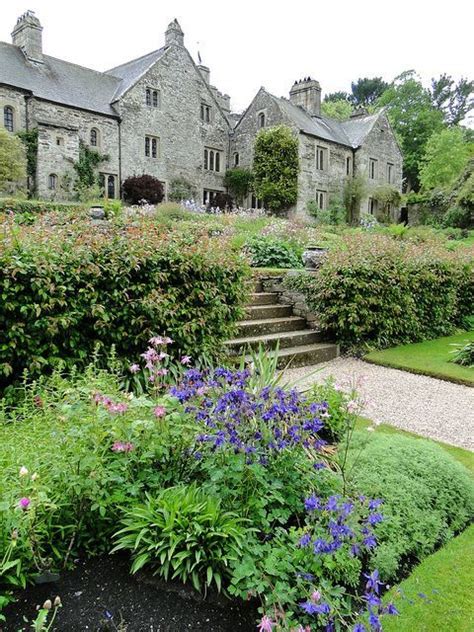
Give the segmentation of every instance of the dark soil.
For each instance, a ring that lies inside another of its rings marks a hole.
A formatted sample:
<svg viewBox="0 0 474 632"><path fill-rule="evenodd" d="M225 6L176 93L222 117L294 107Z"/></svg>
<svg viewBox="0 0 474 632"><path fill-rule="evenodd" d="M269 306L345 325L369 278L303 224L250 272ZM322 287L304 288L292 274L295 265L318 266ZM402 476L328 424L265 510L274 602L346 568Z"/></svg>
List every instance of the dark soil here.
<svg viewBox="0 0 474 632"><path fill-rule="evenodd" d="M181 584L161 582L149 575L143 574L135 578L129 574L129 561L126 557L108 556L78 562L74 570L66 572L61 576L58 582L33 586L19 593L17 601L6 609L7 624L0 623L0 632L29 632L38 607L47 599L53 600L59 594L63 607L59 609L51 632L113 632L182 632L191 631L220 632L255 632L257 613L249 604L229 600L213 594L204 600L192 589Z"/></svg>

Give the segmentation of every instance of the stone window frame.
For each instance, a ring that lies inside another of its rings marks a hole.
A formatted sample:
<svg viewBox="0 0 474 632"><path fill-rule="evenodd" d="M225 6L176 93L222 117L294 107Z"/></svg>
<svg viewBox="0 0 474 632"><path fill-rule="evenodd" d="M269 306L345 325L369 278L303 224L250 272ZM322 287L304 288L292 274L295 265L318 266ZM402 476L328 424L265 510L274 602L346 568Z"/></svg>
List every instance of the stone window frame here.
<svg viewBox="0 0 474 632"><path fill-rule="evenodd" d="M145 157L155 159L160 159L160 141L159 137L151 135L145 135Z"/></svg>
<svg viewBox="0 0 474 632"><path fill-rule="evenodd" d="M264 129L267 125L267 113L266 109L262 109L262 110L257 111L256 115L257 127L259 129Z"/></svg>
<svg viewBox="0 0 474 632"><path fill-rule="evenodd" d="M257 197L252 192L249 197L250 208L253 209L262 209L264 208L262 200Z"/></svg>
<svg viewBox="0 0 474 632"><path fill-rule="evenodd" d="M221 169L224 165L223 160L223 150L213 148L209 147L205 147L203 155L204 157L204 170L211 172L220 173Z"/></svg>
<svg viewBox="0 0 474 632"><path fill-rule="evenodd" d="M101 137L100 130L95 126L89 129L89 146L98 149L101 147Z"/></svg>
<svg viewBox="0 0 474 632"><path fill-rule="evenodd" d="M329 153L328 148L323 145L316 145L315 152L315 162L316 170L324 172L328 170L329 166Z"/></svg>
<svg viewBox="0 0 474 632"><path fill-rule="evenodd" d="M60 136L57 136L56 139L56 146L62 148L64 147L64 137Z"/></svg>
<svg viewBox="0 0 474 632"><path fill-rule="evenodd" d="M376 180L378 176L378 160L374 158L369 158L368 172L369 178L369 179L374 180Z"/></svg>
<svg viewBox="0 0 474 632"><path fill-rule="evenodd" d="M116 194L119 192L118 183L118 176L116 173L104 172L99 172L99 185L101 189L102 196L104 199L118 199L120 196ZM109 197L109 182L110 178L113 178L115 195L113 198Z"/></svg>
<svg viewBox="0 0 474 632"><path fill-rule="evenodd" d="M147 86L145 90L145 102L147 107L152 107L157 109L161 108L161 92L158 88Z"/></svg>
<svg viewBox="0 0 474 632"><path fill-rule="evenodd" d="M10 104L6 104L3 108L3 125L8 132L14 133L16 125L15 124L15 110L14 106Z"/></svg>
<svg viewBox="0 0 474 632"><path fill-rule="evenodd" d="M234 152L233 155L233 167L235 168L239 167L240 161L240 157L239 152Z"/></svg>
<svg viewBox="0 0 474 632"><path fill-rule="evenodd" d="M395 167L394 163L388 162L387 163L387 183L389 184L393 184L394 182L394 167Z"/></svg>
<svg viewBox="0 0 474 632"><path fill-rule="evenodd" d="M353 174L353 163L352 156L346 156L346 176L352 176Z"/></svg>
<svg viewBox="0 0 474 632"><path fill-rule="evenodd" d="M378 201L374 198L369 196L368 200L368 204L367 209L369 214L374 216L377 214L378 208Z"/></svg>
<svg viewBox="0 0 474 632"><path fill-rule="evenodd" d="M327 191L323 189L316 189L315 196L317 206L319 210L326 210L327 208Z"/></svg>
<svg viewBox="0 0 474 632"><path fill-rule="evenodd" d="M58 178L57 174L51 172L48 176L48 190L51 191L57 191L58 187L59 178Z"/></svg>
<svg viewBox="0 0 474 632"><path fill-rule="evenodd" d="M212 108L209 104L204 101L202 101L200 107L200 118L203 123L211 123L212 121Z"/></svg>

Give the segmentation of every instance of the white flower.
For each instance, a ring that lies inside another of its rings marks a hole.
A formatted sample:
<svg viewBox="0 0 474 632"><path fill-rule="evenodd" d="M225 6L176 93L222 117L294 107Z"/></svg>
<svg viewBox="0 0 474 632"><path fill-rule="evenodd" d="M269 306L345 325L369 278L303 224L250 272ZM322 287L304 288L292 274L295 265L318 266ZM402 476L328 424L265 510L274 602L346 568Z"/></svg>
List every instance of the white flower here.
<svg viewBox="0 0 474 632"><path fill-rule="evenodd" d="M39 474L36 472L34 472L31 477L31 480L34 481L38 479L39 478Z"/></svg>
<svg viewBox="0 0 474 632"><path fill-rule="evenodd" d="M27 468L24 466L22 466L19 471L19 476L22 477L27 476L29 472Z"/></svg>

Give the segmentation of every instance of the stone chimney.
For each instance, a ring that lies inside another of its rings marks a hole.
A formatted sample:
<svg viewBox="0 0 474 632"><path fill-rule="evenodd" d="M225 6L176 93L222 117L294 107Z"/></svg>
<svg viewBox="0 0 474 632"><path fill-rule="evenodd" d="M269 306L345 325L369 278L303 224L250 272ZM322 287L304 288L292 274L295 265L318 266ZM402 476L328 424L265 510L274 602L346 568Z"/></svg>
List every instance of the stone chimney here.
<svg viewBox="0 0 474 632"><path fill-rule="evenodd" d="M210 86L210 71L209 67L205 66L206 65L199 64L197 67L206 83Z"/></svg>
<svg viewBox="0 0 474 632"><path fill-rule="evenodd" d="M368 110L365 107L361 106L357 106L357 108L351 113L350 117L351 119L361 117L368 116L369 114Z"/></svg>
<svg viewBox="0 0 474 632"><path fill-rule="evenodd" d="M168 46L174 43L181 46L184 46L184 34L176 18L169 24L165 34L165 45Z"/></svg>
<svg viewBox="0 0 474 632"><path fill-rule="evenodd" d="M306 77L303 79L295 82L290 91L290 101L294 104L303 108L312 116L320 116L321 110L321 88L319 82L310 77Z"/></svg>
<svg viewBox="0 0 474 632"><path fill-rule="evenodd" d="M29 10L20 17L19 17L12 33L12 41L13 45L18 46L23 52L26 57L31 61L39 63L43 63L42 41L42 33L43 27L33 11Z"/></svg>

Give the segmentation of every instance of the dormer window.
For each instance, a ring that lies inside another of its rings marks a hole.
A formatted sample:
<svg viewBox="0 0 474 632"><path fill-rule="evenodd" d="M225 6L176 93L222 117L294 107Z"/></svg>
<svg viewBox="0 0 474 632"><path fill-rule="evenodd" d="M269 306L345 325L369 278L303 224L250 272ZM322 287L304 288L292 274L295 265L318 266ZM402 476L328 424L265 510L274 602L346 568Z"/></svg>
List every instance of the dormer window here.
<svg viewBox="0 0 474 632"><path fill-rule="evenodd" d="M257 119L258 123L258 128L260 129L265 127L266 125L266 117L264 112L260 112L258 115Z"/></svg>
<svg viewBox="0 0 474 632"><path fill-rule="evenodd" d="M7 131L12 132L14 131L14 112L13 107L9 106L5 106L4 109L4 126Z"/></svg>
<svg viewBox="0 0 474 632"><path fill-rule="evenodd" d="M210 122L211 118L211 107L205 103L201 103L200 111L200 115L201 121L208 123Z"/></svg>

